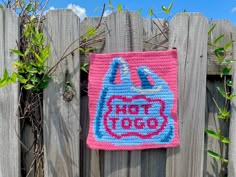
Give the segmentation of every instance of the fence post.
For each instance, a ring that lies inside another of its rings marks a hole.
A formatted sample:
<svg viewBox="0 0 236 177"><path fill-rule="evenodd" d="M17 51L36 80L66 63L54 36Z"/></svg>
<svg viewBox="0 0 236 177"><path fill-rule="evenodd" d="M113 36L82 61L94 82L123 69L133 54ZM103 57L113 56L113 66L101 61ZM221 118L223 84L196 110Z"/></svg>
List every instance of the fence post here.
<svg viewBox="0 0 236 177"><path fill-rule="evenodd" d="M234 99L231 104L232 116L231 114L230 122L230 126L229 135L231 143L229 145L229 158L228 173L228 177L235 177L236 175L236 132L236 100ZM236 62L234 62L234 64L233 68L234 68L232 76L233 78L233 94L236 94ZM233 49L233 59L235 59L236 57L236 45L234 42ZM232 35L232 39L235 40L236 38L236 27L234 27L233 30Z"/></svg>
<svg viewBox="0 0 236 177"><path fill-rule="evenodd" d="M208 66L207 89L207 98L206 111L207 109L206 123L205 128L213 130L218 131L220 127L222 135L229 137L228 136L229 128L228 130L229 125L227 121L221 120L217 116L219 111L214 101L216 101L218 106L222 108L225 104L225 100L222 96L217 89L217 87L224 88L224 80L220 76L220 70L221 70L216 57L214 53L214 49L209 46L208 49ZM222 175L220 174L221 168L220 161L218 161L207 154L207 150L209 149L219 153L221 150L218 140L206 135L205 142L204 167L204 171L203 176L212 176L219 177ZM229 21L221 20L216 20L211 22L211 26L215 24L216 25L213 31L208 37L209 41L213 43L220 35L224 34L224 37L221 41L217 43L217 47L221 47L228 43L228 42L232 40L231 37L232 26ZM229 48L227 52L227 58L233 58L228 54L231 53L232 55L232 48ZM227 155L228 148L224 148L223 151L224 155Z"/></svg>
<svg viewBox="0 0 236 177"><path fill-rule="evenodd" d="M105 34L106 35L105 52L115 52L138 51L143 51L143 25L142 18L136 13L125 11L123 11L118 13L114 13L107 17L106 20L107 26ZM120 177L118 176L127 177L141 177L141 151L104 151L104 177Z"/></svg>
<svg viewBox="0 0 236 177"><path fill-rule="evenodd" d="M19 122L17 116L18 106L19 88L19 84L14 84L8 86L4 88L0 88L0 149L0 176L5 177L20 177L20 156L19 131ZM0 8L0 58L0 76L2 76L5 68L7 68L10 73L12 72L12 62L17 59L17 58L12 55L10 49L17 48L16 41L19 41L19 21L17 16L14 12L9 9L4 9Z"/></svg>
<svg viewBox="0 0 236 177"><path fill-rule="evenodd" d="M87 177L99 177L103 176L100 171L101 167L100 160L100 155L99 150L93 150L88 147L86 141L88 133L89 125L89 116L88 107L89 109L88 100L88 96L81 93L81 103L80 110L81 108L80 119L81 128L80 141L80 158L83 163L80 164L81 172L80 176ZM95 40L99 40L102 39L102 41L101 42L89 45L93 50L94 53L99 53L103 52L105 43L105 25L104 25L106 17L96 17L92 18L85 18L80 24L80 35L82 39L81 40L86 37L86 34L90 31L88 30L94 29L99 25L100 25L98 29L96 31L96 35L92 37L94 41ZM80 57L81 63L90 63L89 58L87 54L84 54L80 53ZM82 86L84 83L84 87L86 87L88 82L87 73L82 73L81 76L81 80ZM82 87L81 90L83 89Z"/></svg>
<svg viewBox="0 0 236 177"><path fill-rule="evenodd" d="M203 177L204 138L205 120L205 107L206 85L207 63L207 49L208 31L209 27L208 22L202 15L198 14L181 13L174 17L170 23L170 33L169 48L177 47L178 53L178 106L179 132L180 136L180 145L178 148L168 149L167 152L166 173L166 177Z"/></svg>
<svg viewBox="0 0 236 177"><path fill-rule="evenodd" d="M152 19L148 18L143 20L144 22L144 50L146 51L161 50L167 50L168 48L168 29L169 29L167 21L158 19ZM165 177L166 171L165 172L166 162L166 151L165 147L160 149L147 149L142 151L142 156L141 154L142 162L141 170L142 172L142 177Z"/></svg>
<svg viewBox="0 0 236 177"><path fill-rule="evenodd" d="M53 74L53 78L44 93L44 123L45 165L45 177L79 177L79 167L80 163L79 156L80 149L79 145L80 137L80 65L79 49L71 53L69 52L78 47L79 47L79 17L74 14L71 10L56 10L47 12L45 23L45 33L51 48L51 56L48 62L49 67L54 66L59 61L61 57L69 54L56 68L55 72Z"/></svg>

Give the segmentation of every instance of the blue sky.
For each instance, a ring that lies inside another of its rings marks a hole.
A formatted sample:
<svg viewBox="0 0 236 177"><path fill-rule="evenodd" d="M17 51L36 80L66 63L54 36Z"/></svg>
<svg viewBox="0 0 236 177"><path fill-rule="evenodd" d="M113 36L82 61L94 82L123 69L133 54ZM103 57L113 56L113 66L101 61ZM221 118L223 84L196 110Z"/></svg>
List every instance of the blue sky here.
<svg viewBox="0 0 236 177"><path fill-rule="evenodd" d="M236 25L236 0L225 0L223 1L217 0L163 0L112 0L112 4L117 8L117 4L121 4L124 9L130 10L137 11L142 8L142 17L149 17L148 12L150 8L153 8L154 12L159 12L162 5L168 6L172 1L174 4L172 10L172 14L175 14L184 10L185 8L189 12L201 12L205 16L210 19L230 20L232 24ZM101 8L103 4L108 2L108 0L49 0L48 8L56 8L54 9L63 8L70 8L74 10L82 19L86 16L99 16L101 12ZM106 15L110 12L107 8Z"/></svg>

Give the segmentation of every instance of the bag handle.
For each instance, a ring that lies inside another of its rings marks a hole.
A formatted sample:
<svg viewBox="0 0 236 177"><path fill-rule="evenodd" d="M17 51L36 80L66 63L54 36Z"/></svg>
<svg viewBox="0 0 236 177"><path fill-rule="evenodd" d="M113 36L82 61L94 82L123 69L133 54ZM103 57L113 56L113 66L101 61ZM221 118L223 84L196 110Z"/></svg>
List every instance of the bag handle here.
<svg viewBox="0 0 236 177"><path fill-rule="evenodd" d="M161 89L163 81L158 75L149 68L146 66L139 66L137 70L139 77L141 81L141 88L144 89L151 89L159 87ZM148 78L148 76L153 79L154 83L154 85L151 84Z"/></svg>
<svg viewBox="0 0 236 177"><path fill-rule="evenodd" d="M117 73L118 69L120 69L120 71L121 75L120 73L122 83L131 83L130 76L130 70L128 65L126 61L121 57L115 57L112 61L110 65L109 71L108 72L105 78L106 82L107 80L109 84L115 84L115 80Z"/></svg>

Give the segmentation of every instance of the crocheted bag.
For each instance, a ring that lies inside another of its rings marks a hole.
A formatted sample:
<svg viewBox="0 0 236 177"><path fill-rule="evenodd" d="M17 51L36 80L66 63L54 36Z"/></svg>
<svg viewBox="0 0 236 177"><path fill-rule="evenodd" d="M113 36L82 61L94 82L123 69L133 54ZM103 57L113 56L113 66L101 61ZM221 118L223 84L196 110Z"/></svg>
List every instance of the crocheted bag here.
<svg viewBox="0 0 236 177"><path fill-rule="evenodd" d="M176 50L158 52L134 52L124 53L102 54L92 54L89 76L89 99L90 121L90 126L87 144L93 149L116 150L128 150L154 148L167 147L174 147L179 144L177 118L176 112L177 108L177 55Z"/></svg>

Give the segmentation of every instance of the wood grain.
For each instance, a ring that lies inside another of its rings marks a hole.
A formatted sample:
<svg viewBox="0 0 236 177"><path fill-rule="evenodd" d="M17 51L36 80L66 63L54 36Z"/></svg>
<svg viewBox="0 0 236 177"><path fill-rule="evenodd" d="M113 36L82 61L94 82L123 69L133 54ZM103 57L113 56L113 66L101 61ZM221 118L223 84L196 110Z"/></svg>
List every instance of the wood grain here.
<svg viewBox="0 0 236 177"><path fill-rule="evenodd" d="M87 135L88 135L89 123L88 101L88 96L82 96L81 99L81 105L80 110L81 110L80 114L81 120L81 129L80 140L81 144L80 155L81 156L80 158L83 163L80 164L81 172L82 173L81 176L86 177L99 177L101 176L100 169L100 158L99 151L97 150L93 150L89 149L86 143Z"/></svg>
<svg viewBox="0 0 236 177"><path fill-rule="evenodd" d="M80 104L80 63L79 50L72 53L64 60L59 64L56 70L53 74L53 78L46 90L44 92L44 133L45 155L45 177L79 177L79 169L80 161L79 157L80 149ZM68 54L71 51L79 46L79 18L70 10L54 10L47 13L44 27L46 36L51 47L51 56L48 61L48 65L51 67L59 60L64 53ZM73 96L71 100L64 95L70 92ZM67 92L65 87L69 85L70 86L68 92ZM67 52L64 51L68 48Z"/></svg>
<svg viewBox="0 0 236 177"><path fill-rule="evenodd" d="M213 100L214 98L219 107L224 107L225 102L224 99L217 90L216 87L224 88L223 79L220 79L220 76L209 76L207 83L207 104L206 108L208 113L206 119L206 128L211 129L217 131L221 129L223 135L228 137L228 123L217 118L218 110L215 103ZM209 176L216 176L216 177L220 176L220 161L215 160L207 154L207 150L209 149L214 151L220 153L220 146L218 140L217 140L206 135L206 139L205 142L206 144L204 158L205 159L204 164L204 175ZM232 26L229 21L221 20L216 20L211 22L211 27L214 23L216 25L213 31L209 36L209 40L213 43L220 35L225 35L222 39L217 45L217 47L221 47L228 43L228 42L232 40L231 31L232 33ZM214 74L215 75L219 75L222 68L219 67L219 64L216 58L212 48L208 45L208 74L210 75ZM227 52L227 59L233 58L232 53L232 47L230 47ZM226 158L227 156L228 148L226 146L223 151Z"/></svg>
<svg viewBox="0 0 236 177"><path fill-rule="evenodd" d="M232 114L230 120L230 125L229 136L231 143L229 146L229 155L228 173L228 177L235 177L236 175L236 132L236 100L234 99L231 104L231 108ZM233 65L234 69L233 74L232 76L233 78L233 93L236 94L236 62L235 61ZM236 56L236 45L234 42L233 49L233 57L235 60ZM236 40L236 29L234 26L234 30L232 33L232 39Z"/></svg>
<svg viewBox="0 0 236 177"><path fill-rule="evenodd" d="M83 163L81 163L81 172L83 177L99 177L101 176L100 169L100 154L98 150L93 150L88 148L86 141L88 133L89 123L88 102L88 96L82 96L81 99L81 121L80 119L82 131L81 132L81 148L80 153ZM102 42L92 44L87 47L89 47L93 48L91 52L98 53L102 53L104 49L105 41L105 17L103 17L102 21L99 28L98 28L96 33L93 37L92 35L92 40L96 40L103 39ZM100 17L95 17L93 18L86 18L81 22L80 26L80 30L81 40L86 39L86 36L90 29L95 28L99 25L100 19ZM80 58L82 63L85 62L89 63L89 51L88 53L82 54L80 52ZM81 78L85 80L84 81L84 82L88 82L88 78Z"/></svg>
<svg viewBox="0 0 236 177"><path fill-rule="evenodd" d="M208 22L201 14L196 14L180 13L171 20L170 25L169 48L177 47L178 53L178 98L178 114L179 124L180 146L177 148L169 149L167 150L166 173L166 177L203 177L203 166L204 144L205 113L206 80L207 68L207 54Z"/></svg>
<svg viewBox="0 0 236 177"><path fill-rule="evenodd" d="M0 88L0 176L5 177L20 177L20 142L18 138L19 136L19 122L17 118L18 103L19 91L19 84L13 84L4 88ZM8 9L4 9L0 8L0 76L1 78L6 67L10 73L13 71L12 66L13 61L17 60L17 57L12 54L10 50L17 47L16 43L19 39L19 21L17 15L12 11Z"/></svg>
<svg viewBox="0 0 236 177"><path fill-rule="evenodd" d="M158 19L152 19L148 18L143 20L144 26L144 51L163 50L167 50L168 48L168 34L169 26L167 21Z"/></svg>
<svg viewBox="0 0 236 177"><path fill-rule="evenodd" d="M168 22L164 20L154 19L145 19L143 20L144 26L144 50L146 51L161 50L167 50L168 48L168 34L169 26ZM166 171L165 173L166 161L166 149L162 148L164 149L153 149L143 150L141 156L142 165L141 168L141 176L144 177L157 177L155 176L161 177L165 177Z"/></svg>
<svg viewBox="0 0 236 177"><path fill-rule="evenodd" d="M221 47L223 46L232 40L231 37L231 33L233 29L232 30L232 25L229 21L225 20L215 20L210 22L210 26L214 25L214 24L216 25L214 29L210 35L209 36L209 41L213 43L215 39L217 39L220 35L224 35L224 36L220 42L216 44L217 47ZM220 75L220 72L222 67L219 66L217 59L214 53L214 49L213 48L209 46L208 49L208 75ZM226 55L226 57L227 59L232 58L232 47L231 47L227 50Z"/></svg>
<svg viewBox="0 0 236 177"><path fill-rule="evenodd" d="M207 84L207 91L206 118L206 129L210 129L216 131L218 131L220 128L224 136L228 137L228 123L222 120L218 119L217 114L218 116L218 109L215 104L214 99L219 107L223 107L225 102L224 98L220 95L217 89L217 87L223 88L223 79L218 76L210 76L212 77L208 77ZM207 176L221 177L220 170L221 166L220 165L220 161L217 160L211 157L207 154L207 150L209 149L214 151L220 153L220 148L218 140L211 137L206 134L205 135L205 143L204 164L204 175L202 176ZM225 156L227 156L227 148L223 148L225 149L223 151Z"/></svg>
<svg viewBox="0 0 236 177"><path fill-rule="evenodd" d="M105 52L115 52L138 51L143 51L143 22L140 16L136 13L124 11L118 13L114 13L107 17L106 22L106 27L107 26L105 34L106 35ZM114 152L110 151L104 151L104 177L141 177L141 151L118 151Z"/></svg>
<svg viewBox="0 0 236 177"><path fill-rule="evenodd" d="M92 18L86 18L81 22L80 26L80 30L81 40L86 40L91 39L96 42L93 43L88 46L87 47L87 48L91 48L91 51L84 53L80 55L81 59L81 63L85 62L89 63L89 52L97 53L101 53L104 51L105 43L105 30L106 26L105 25L106 17L103 17L102 20L99 18L101 17L96 17ZM96 32L96 33L88 38L88 33L91 33L91 30L95 28L97 28ZM97 29L98 24L99 26ZM99 21L101 20L101 22ZM97 42L98 41L100 42Z"/></svg>

